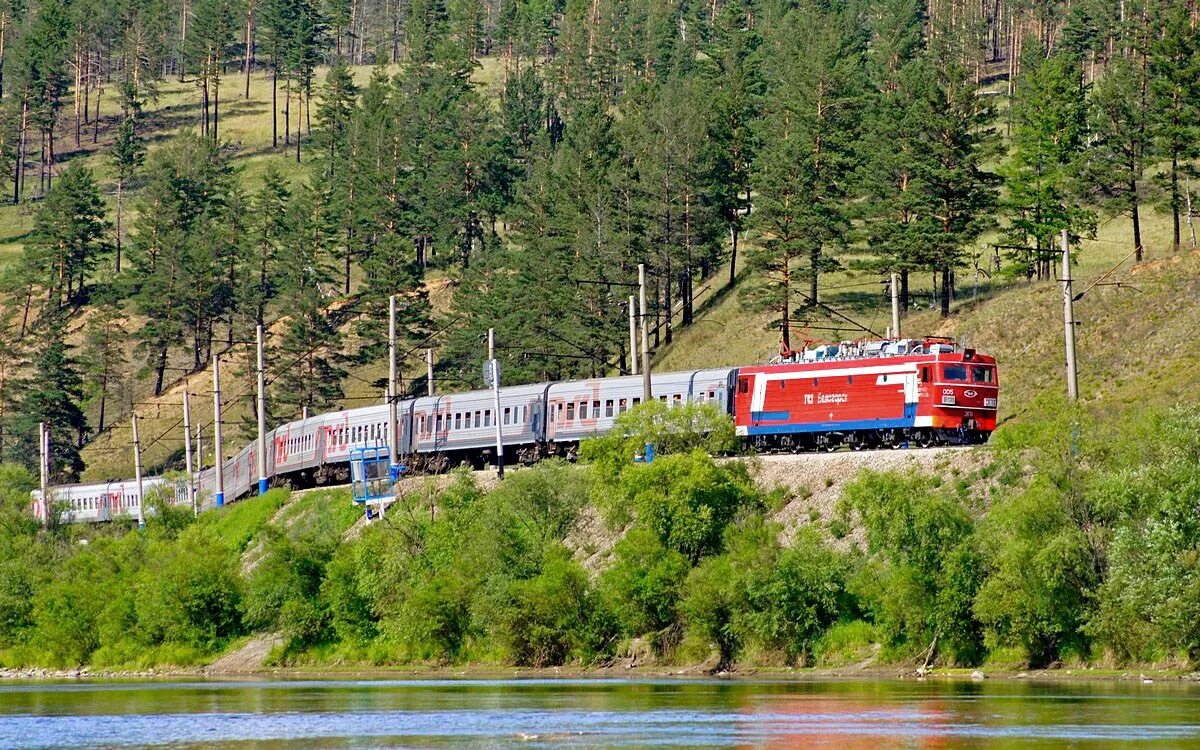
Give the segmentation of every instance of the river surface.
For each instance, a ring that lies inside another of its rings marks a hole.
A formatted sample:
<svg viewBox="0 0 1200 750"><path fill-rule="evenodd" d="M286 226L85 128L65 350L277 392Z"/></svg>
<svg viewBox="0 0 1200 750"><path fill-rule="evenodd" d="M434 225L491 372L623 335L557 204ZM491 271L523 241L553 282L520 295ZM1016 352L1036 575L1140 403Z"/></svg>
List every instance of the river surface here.
<svg viewBox="0 0 1200 750"><path fill-rule="evenodd" d="M841 750L904 748L1126 748L1200 748L1200 686L1176 683L1038 683L994 680L977 683L894 681L776 681L551 679L465 680L367 680L0 683L0 748L202 747L271 749L409 747L537 748L542 747L823 747Z"/></svg>

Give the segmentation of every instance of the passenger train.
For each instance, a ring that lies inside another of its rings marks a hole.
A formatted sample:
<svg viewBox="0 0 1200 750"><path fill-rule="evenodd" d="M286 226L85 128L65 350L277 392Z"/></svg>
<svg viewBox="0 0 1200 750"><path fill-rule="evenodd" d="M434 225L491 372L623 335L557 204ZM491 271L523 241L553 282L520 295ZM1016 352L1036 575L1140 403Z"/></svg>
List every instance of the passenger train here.
<svg viewBox="0 0 1200 750"><path fill-rule="evenodd" d="M665 403L710 402L731 414L747 447L763 452L983 443L995 428L999 387L995 359L947 340L931 338L830 344L784 354L768 365L653 374L652 396ZM464 463L480 467L494 461L497 420L506 454L527 465L549 456L573 457L581 439L611 430L617 417L643 401L643 379L638 375L502 387L497 411L492 390L452 393L402 400L398 405L398 452L412 473L436 473ZM282 425L267 434L266 474L273 485L310 486L348 481L351 450L387 447L389 410L385 404L321 414ZM52 487L50 494L64 521L104 521L137 514L140 499L134 480ZM233 501L257 488L257 440L224 461L224 495ZM160 477L143 479L143 492L163 491L178 504L187 503L187 485ZM203 509L214 505L216 470L208 467L197 475L198 503ZM34 512L44 518L48 511L38 491L33 493Z"/></svg>

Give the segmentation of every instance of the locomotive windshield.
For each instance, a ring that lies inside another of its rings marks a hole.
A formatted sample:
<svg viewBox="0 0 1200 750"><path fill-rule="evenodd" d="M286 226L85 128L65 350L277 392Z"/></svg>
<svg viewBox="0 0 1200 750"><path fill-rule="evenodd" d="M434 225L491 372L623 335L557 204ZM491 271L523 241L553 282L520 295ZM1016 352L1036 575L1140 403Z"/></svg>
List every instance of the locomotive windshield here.
<svg viewBox="0 0 1200 750"><path fill-rule="evenodd" d="M943 380L948 381L967 381L967 367L960 365L946 365L943 369Z"/></svg>
<svg viewBox="0 0 1200 750"><path fill-rule="evenodd" d="M989 384L994 382L994 371L992 367L986 366L976 366L972 368L972 382Z"/></svg>

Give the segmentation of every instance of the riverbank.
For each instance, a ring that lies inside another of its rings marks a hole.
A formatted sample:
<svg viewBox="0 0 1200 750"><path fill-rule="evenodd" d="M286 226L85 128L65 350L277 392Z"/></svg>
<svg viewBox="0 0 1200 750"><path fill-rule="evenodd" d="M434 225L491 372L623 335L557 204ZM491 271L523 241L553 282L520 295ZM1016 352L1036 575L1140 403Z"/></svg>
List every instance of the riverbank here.
<svg viewBox="0 0 1200 750"><path fill-rule="evenodd" d="M822 680L887 681L987 681L1085 682L1090 681L1153 683L1200 683L1200 671L1129 668L1121 670L1092 668L1064 668L1017 670L986 670L963 668L931 669L922 674L911 668L899 665L862 668L751 668L712 672L701 666L565 666L549 668L501 667L490 665L449 666L408 665L391 667L367 666L360 668L349 666L318 668L267 667L244 670L215 669L210 666L190 667L170 667L142 670L12 668L0 668L0 681L42 681L143 679L170 681L195 678L229 680L263 679L288 680L363 679L372 680L403 679L440 680L551 679L681 679L710 678L736 680L806 681Z"/></svg>

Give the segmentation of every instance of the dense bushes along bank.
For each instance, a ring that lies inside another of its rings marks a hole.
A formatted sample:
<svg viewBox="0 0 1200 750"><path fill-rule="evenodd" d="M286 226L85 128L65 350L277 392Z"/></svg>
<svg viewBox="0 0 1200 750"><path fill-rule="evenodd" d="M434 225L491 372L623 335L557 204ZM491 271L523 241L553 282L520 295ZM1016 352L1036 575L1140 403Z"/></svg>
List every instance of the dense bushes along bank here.
<svg viewBox="0 0 1200 750"><path fill-rule="evenodd" d="M276 630L286 636L281 662L576 664L598 664L623 653L639 637L663 660L680 663L833 664L862 659L879 642L882 661L921 659L934 641L940 663L1154 662L1179 666L1200 656L1200 419L1183 409L1102 425L1052 402L1042 411L1060 416L1004 429L994 438L992 456L977 474L946 477L866 473L846 487L837 518L803 528L785 548L770 515L783 503L805 500L756 489L743 462L715 462L704 452L729 443L732 428L716 413L644 410L625 417L629 438L607 437L586 445L584 466L550 463L517 472L489 493L464 474L440 491L410 493L382 522L348 536L356 514L342 493L311 493L288 504L281 490L193 520L188 514L160 512L142 534L125 527L38 529L25 514L30 477L10 466L0 471L0 664L137 666L201 663L247 633ZM649 432L663 454L648 466L627 461ZM679 427L696 417L716 426L705 437ZM855 525L863 530L862 550L844 534Z"/></svg>

